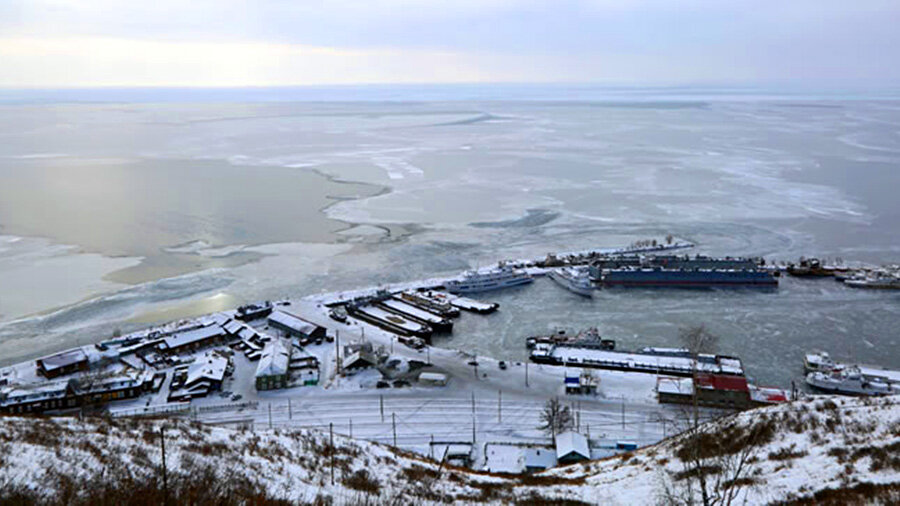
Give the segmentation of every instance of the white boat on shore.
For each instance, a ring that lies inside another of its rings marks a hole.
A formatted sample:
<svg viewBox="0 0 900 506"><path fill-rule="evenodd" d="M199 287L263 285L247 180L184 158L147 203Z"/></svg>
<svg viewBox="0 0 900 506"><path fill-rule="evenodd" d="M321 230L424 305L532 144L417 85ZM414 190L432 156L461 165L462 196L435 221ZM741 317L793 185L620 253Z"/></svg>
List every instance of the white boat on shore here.
<svg viewBox="0 0 900 506"><path fill-rule="evenodd" d="M589 298L592 298L594 294L594 289L587 270L573 267L564 267L549 271L548 275L554 282L576 294Z"/></svg>
<svg viewBox="0 0 900 506"><path fill-rule="evenodd" d="M863 374L856 366L828 372L811 372L806 377L807 384L816 389L825 392L846 395L874 396L887 395L892 395L900 392L889 383L885 381L868 377Z"/></svg>
<svg viewBox="0 0 900 506"><path fill-rule="evenodd" d="M865 379L878 382L883 382L896 385L900 388L900 371L885 368L880 366L859 364L850 364L835 362L827 352L813 352L805 355L804 360L804 368L807 373L817 372L830 373L837 372L854 368L860 372Z"/></svg>

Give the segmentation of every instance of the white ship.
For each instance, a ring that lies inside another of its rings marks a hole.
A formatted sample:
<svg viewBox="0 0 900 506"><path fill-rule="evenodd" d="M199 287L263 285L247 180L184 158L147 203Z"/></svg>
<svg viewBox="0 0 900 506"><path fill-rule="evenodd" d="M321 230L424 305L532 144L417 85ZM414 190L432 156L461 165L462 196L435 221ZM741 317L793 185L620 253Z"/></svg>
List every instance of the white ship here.
<svg viewBox="0 0 900 506"><path fill-rule="evenodd" d="M807 373L814 372L833 373L854 368L862 374L865 379L892 384L900 390L900 371L874 365L856 364L850 364L835 362L827 352L815 352L806 354L804 358L804 367Z"/></svg>
<svg viewBox="0 0 900 506"><path fill-rule="evenodd" d="M446 282L445 286L448 291L455 294L464 293L473 293L493 290L527 284L533 282L533 278L526 272L514 269L511 267L501 263L498 268L487 271L467 271L460 279L456 279Z"/></svg>
<svg viewBox="0 0 900 506"><path fill-rule="evenodd" d="M900 289L900 277L892 273L882 273L871 273L865 276L848 278L843 281L845 285L856 288L883 289Z"/></svg>
<svg viewBox="0 0 900 506"><path fill-rule="evenodd" d="M572 267L563 267L565 268L554 269L549 272L549 277L558 284L574 293L585 297L592 298L594 293L594 289L587 271L584 269L580 269Z"/></svg>
<svg viewBox="0 0 900 506"><path fill-rule="evenodd" d="M826 392L845 395L891 395L900 392L894 389L892 385L882 380L868 377L862 374L859 368L854 366L845 369L835 370L828 372L811 372L806 377L807 384L816 389Z"/></svg>

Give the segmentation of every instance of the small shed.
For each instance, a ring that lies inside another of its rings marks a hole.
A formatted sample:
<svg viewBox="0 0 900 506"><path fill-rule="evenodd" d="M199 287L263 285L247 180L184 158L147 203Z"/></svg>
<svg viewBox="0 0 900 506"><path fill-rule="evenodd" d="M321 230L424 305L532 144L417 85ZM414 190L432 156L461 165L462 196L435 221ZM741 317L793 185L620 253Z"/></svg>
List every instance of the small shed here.
<svg viewBox="0 0 900 506"><path fill-rule="evenodd" d="M418 381L420 384L432 386L446 386L448 381L447 375L441 373L433 372L422 372L418 377Z"/></svg>
<svg viewBox="0 0 900 506"><path fill-rule="evenodd" d="M567 431L556 436L556 458L559 464L568 464L586 460L590 460L590 450L586 437L574 431Z"/></svg>
<svg viewBox="0 0 900 506"><path fill-rule="evenodd" d="M350 371L377 366L377 360L370 354L362 352L356 352L344 358L342 366L342 369Z"/></svg>

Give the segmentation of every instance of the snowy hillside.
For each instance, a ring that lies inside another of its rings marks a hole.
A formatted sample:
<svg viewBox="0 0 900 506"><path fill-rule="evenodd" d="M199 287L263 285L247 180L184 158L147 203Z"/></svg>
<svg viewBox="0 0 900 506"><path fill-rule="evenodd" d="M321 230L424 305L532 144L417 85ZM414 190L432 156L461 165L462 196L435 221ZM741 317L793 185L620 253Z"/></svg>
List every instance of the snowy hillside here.
<svg viewBox="0 0 900 506"><path fill-rule="evenodd" d="M709 502L742 504L795 503L896 503L900 497L900 398L860 399L821 397L784 405L744 412L709 423L639 451L614 458L563 467L530 476L499 475L445 467L422 457L375 444L335 436L332 453L328 433L301 431L243 431L179 422L165 421L166 484L171 503L228 504L247 499L254 503L385 504L479 503L560 504L661 504L685 502L693 492L695 500L701 499L704 482ZM0 419L0 503L159 503L163 501L161 421L8 418Z"/></svg>

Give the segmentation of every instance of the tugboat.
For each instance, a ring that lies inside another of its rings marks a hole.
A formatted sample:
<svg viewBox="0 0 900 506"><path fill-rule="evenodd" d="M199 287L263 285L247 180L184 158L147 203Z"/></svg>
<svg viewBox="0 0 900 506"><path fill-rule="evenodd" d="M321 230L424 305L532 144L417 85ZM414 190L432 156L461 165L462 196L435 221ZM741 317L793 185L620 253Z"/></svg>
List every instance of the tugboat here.
<svg viewBox="0 0 900 506"><path fill-rule="evenodd" d="M808 258L801 257L798 264L789 264L786 270L790 275L798 277L830 277L841 274L846 274L850 268L840 265L826 265L816 258ZM840 263L839 259L837 262Z"/></svg>
<svg viewBox="0 0 900 506"><path fill-rule="evenodd" d="M875 379L864 376L858 367L853 366L848 368L826 372L811 372L806 377L807 384L816 389L826 392L844 395L867 396L874 396L891 395L899 392L892 385L879 379Z"/></svg>

